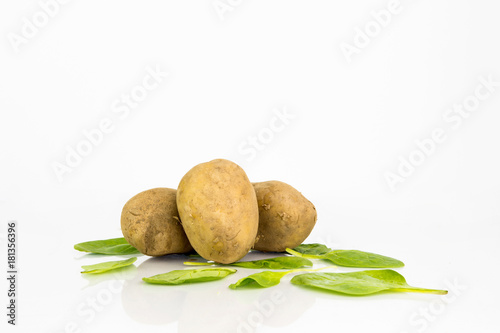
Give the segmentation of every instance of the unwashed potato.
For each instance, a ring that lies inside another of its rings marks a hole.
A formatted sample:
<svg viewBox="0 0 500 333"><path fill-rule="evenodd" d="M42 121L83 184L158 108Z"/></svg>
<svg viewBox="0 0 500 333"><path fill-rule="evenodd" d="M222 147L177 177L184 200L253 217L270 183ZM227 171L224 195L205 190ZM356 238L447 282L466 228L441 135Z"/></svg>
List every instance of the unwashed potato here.
<svg viewBox="0 0 500 333"><path fill-rule="evenodd" d="M221 158L195 166L186 173L179 184L177 192L177 205L184 229L194 249L205 259L226 264L234 262L245 256L253 245L257 231L259 217L256 196L254 189L243 169L233 162Z"/></svg>
<svg viewBox="0 0 500 333"><path fill-rule="evenodd" d="M141 253L152 256L159 256L176 253L186 253L192 251L193 249L182 227L176 204L176 190L168 188L155 188L138 193L128 201L123 208L121 216L121 226L122 232L127 242L139 250Z"/></svg>
<svg viewBox="0 0 500 333"><path fill-rule="evenodd" d="M317 220L317 213L313 204L308 200L298 191L288 184L278 181L269 181L265 182L253 183L257 197L259 210L259 226L257 236L253 248L257 250L269 252L283 252L287 248L294 248L301 244L308 236L312 230Z"/></svg>

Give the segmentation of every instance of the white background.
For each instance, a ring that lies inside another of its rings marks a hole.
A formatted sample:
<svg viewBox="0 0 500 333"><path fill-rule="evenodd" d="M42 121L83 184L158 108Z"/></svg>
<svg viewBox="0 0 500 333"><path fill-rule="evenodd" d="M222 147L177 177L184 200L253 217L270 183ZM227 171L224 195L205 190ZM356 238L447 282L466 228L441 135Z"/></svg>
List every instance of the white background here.
<svg viewBox="0 0 500 333"><path fill-rule="evenodd" d="M242 322L259 332L300 332L320 329L338 332L498 332L499 297L498 285L500 164L498 156L500 109L499 3L492 1L401 1L389 18L384 16L391 1L123 1L70 1L51 8L52 16L45 15L38 1L18 1L0 3L0 213L3 252L8 220L18 221L19 270L18 325L13 330L6 322L6 279L1 284L2 326L18 332L196 332L245 332ZM449 289L449 295L387 294L353 298L294 287L286 276L279 287L264 290L232 291L226 286L250 272L244 271L219 282L174 288L143 285L139 278L182 267L182 257L150 260L142 256L133 268L121 274L86 279L79 274L80 266L110 259L78 253L71 247L77 242L121 236L119 222L122 205L136 193L154 187L176 187L183 174L196 164L216 158L229 158L242 166L252 181L283 180L300 190L317 208L319 219L307 242L321 242L338 249L357 249L389 255L405 261L406 267L397 270L414 286ZM58 178L53 165L65 165L68 149L87 148L83 132L95 130L105 118L114 126L90 147L91 151ZM149 69L169 74L132 109L123 108L122 95L138 93ZM426 156L414 141L425 142L440 128L445 141L428 145ZM449 111L464 102L469 103L463 117ZM385 177L398 174L398 167L403 174L392 188ZM415 167L402 167L400 158L417 162ZM286 121L276 119L276 112L288 112ZM385 22L376 24L374 10ZM497 82L487 89L482 80ZM256 137L258 148L252 148L251 137Z"/></svg>

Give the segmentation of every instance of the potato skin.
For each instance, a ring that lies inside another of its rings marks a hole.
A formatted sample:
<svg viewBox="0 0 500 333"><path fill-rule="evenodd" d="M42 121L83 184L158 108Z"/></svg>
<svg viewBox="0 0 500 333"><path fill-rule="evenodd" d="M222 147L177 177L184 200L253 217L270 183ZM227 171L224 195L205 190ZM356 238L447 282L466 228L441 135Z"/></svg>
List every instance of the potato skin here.
<svg viewBox="0 0 500 333"><path fill-rule="evenodd" d="M278 181L267 181L265 182L253 183L256 193L259 210L259 227L255 243L253 249L269 252L283 252L287 248L294 248L301 244L309 235L315 225L317 218L317 213L313 204L308 200L298 191L288 184Z"/></svg>
<svg viewBox="0 0 500 333"><path fill-rule="evenodd" d="M243 169L233 162L222 159L217 159L196 166L186 173L179 184L177 192L177 205L184 229L190 242L197 253L206 259L225 264L232 263L240 259L246 255L253 245L258 227L258 211L256 195L252 185Z"/></svg>
<svg viewBox="0 0 500 333"><path fill-rule="evenodd" d="M143 254L153 256L159 256L176 253L186 253L192 251L193 249L182 227L176 204L176 190L168 188L156 188L144 191L134 196L124 205L121 216L121 228L124 236L128 243L135 247Z"/></svg>

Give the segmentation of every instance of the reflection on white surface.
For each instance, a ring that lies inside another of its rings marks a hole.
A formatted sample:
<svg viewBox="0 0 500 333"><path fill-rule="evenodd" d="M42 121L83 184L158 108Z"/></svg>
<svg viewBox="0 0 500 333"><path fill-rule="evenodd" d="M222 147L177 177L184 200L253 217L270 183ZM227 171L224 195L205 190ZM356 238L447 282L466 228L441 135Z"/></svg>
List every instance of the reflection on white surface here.
<svg viewBox="0 0 500 333"><path fill-rule="evenodd" d="M158 325L167 324L175 321L179 318L181 311L181 307L186 296L186 292L178 288L162 288L163 286L150 285L143 282L142 278L166 272L173 269L178 269L187 258L184 256L168 256L148 259L139 265L135 278L125 283L122 292L122 303L126 314L136 321L142 323Z"/></svg>
<svg viewBox="0 0 500 333"><path fill-rule="evenodd" d="M298 292L297 288L289 283L290 277L286 276L280 285L271 288L234 290L228 288L229 284L258 271L238 268L238 272L220 281L175 286L157 285L146 284L142 278L178 269L193 269L182 264L190 258L182 255L172 255L168 256L148 259L139 265L134 278L130 279L124 284L121 297L124 309L127 315L134 320L141 323L156 325L164 325L178 321L178 331L183 333L200 331L237 332L253 332L262 325L273 327L282 327L290 325L315 303L314 294ZM260 253L250 253L243 260L254 260L274 256Z"/></svg>

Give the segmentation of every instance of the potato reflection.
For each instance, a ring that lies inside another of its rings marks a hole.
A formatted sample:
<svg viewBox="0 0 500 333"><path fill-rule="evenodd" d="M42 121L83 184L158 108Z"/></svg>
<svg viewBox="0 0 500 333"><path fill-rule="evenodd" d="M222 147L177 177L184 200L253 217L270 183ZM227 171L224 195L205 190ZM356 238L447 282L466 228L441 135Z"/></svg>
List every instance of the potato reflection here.
<svg viewBox="0 0 500 333"><path fill-rule="evenodd" d="M211 288L207 289L208 284L198 285L189 292L184 303L184 308L179 321L178 331L182 333L201 331L207 331L207 326L210 332L254 332L259 326L283 327L292 324L308 309L315 303L315 297L311 294L301 292L291 285L288 279L284 279L280 285L274 287L262 289L245 289L233 290L228 288L229 284L236 282L238 279L256 272L255 270L245 269L239 269L240 274L231 276L222 283L218 283ZM192 320L192 313L196 313L197 320Z"/></svg>
<svg viewBox="0 0 500 333"><path fill-rule="evenodd" d="M216 283L211 283L192 285L184 303L184 307L179 321L178 332L186 333L197 332L207 332L207 328L211 332L236 332L239 324L242 320L242 315L252 310L252 302L258 298L256 296L261 290L253 290L249 293L244 291L242 294L228 288L229 284L237 281L234 275ZM196 314L196 320L193 320L193 314Z"/></svg>
<svg viewBox="0 0 500 333"><path fill-rule="evenodd" d="M178 269L191 269L204 267L187 267L182 263L190 258L182 255L149 258L138 266L136 276L125 283L122 292L122 301L125 311L133 320L143 323L158 325L166 325L173 322L178 321L178 331L184 333L201 331L206 332L253 332L260 326L283 327L293 324L301 315L315 303L315 294L306 292L290 284L290 278L285 277L279 286L263 289L250 289L232 290L227 287L241 278L256 272L256 270L237 268L238 272L220 281L174 286L153 285L144 283L141 278L167 272Z"/></svg>
<svg viewBox="0 0 500 333"><path fill-rule="evenodd" d="M128 316L137 322L158 325L162 325L177 321L181 314L182 308L187 292L180 286L173 287L147 284L142 281L142 278L167 272L176 269L183 269L186 267L182 263L187 260L187 256L177 255L172 255L163 257L151 258L139 265L135 278L125 283L122 292L122 301L123 307Z"/></svg>
<svg viewBox="0 0 500 333"><path fill-rule="evenodd" d="M280 288L273 291L272 288L268 288L259 298L259 302L261 302L264 311L268 311L269 315L264 316L264 325L274 327L281 327L289 325L296 321L305 311L313 306L316 300L315 296L307 292L303 292L289 282L291 276L286 279L283 279L281 284L278 287ZM267 308L264 306L266 301L267 299ZM272 307L272 310L267 309Z"/></svg>

